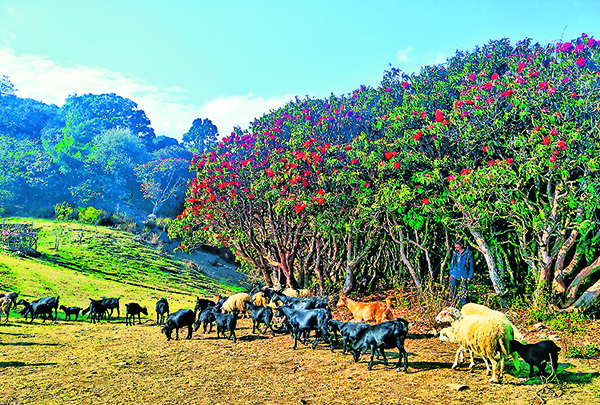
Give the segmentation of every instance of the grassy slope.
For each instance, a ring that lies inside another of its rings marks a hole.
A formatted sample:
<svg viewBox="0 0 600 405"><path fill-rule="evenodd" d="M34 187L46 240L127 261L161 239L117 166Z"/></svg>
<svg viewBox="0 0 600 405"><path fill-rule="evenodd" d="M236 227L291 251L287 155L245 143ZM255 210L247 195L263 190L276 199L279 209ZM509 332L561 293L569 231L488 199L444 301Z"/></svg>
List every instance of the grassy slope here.
<svg viewBox="0 0 600 405"><path fill-rule="evenodd" d="M55 235L52 233L55 225L52 221L34 220L34 226L41 229L39 235L38 250L43 254L38 258L20 258L8 256L0 253L0 289L4 291L20 291L20 297L27 300L47 296L61 295L61 303L70 306L88 306L88 297L97 298L101 296L122 297L121 304L133 301L139 302L152 308L157 297L166 296L176 301L193 301L194 295L207 296L214 293L232 293L240 287L221 285L200 273L193 271L183 263L157 253L154 247L137 240L133 235L101 227L95 227L78 224L69 224L62 238L58 252L54 250ZM26 222L22 218L14 222Z"/></svg>

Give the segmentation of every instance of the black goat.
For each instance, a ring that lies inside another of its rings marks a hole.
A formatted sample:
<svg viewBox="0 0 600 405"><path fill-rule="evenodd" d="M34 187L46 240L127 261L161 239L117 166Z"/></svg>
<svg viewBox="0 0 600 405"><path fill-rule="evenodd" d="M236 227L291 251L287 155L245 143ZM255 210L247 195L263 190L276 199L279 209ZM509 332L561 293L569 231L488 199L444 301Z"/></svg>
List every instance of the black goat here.
<svg viewBox="0 0 600 405"><path fill-rule="evenodd" d="M328 309L328 298L315 297L307 298L289 297L282 294L273 294L275 295L271 298L273 303L277 304L279 301L283 304L288 306L293 309L302 309L306 310L315 309Z"/></svg>
<svg viewBox="0 0 600 405"><path fill-rule="evenodd" d="M313 350L318 343L320 338L327 337L332 353L334 350L332 339L329 333L329 322L331 319L331 314L329 310L325 309L315 309L311 310L295 309L285 306L277 308L278 316L286 316L284 323L294 338L294 344L293 349L296 349L298 340L302 337L302 343L306 344L307 334L314 330L319 333L312 345Z"/></svg>
<svg viewBox="0 0 600 405"><path fill-rule="evenodd" d="M106 310L106 306L102 302L102 300L95 300L90 298L90 306L86 309L82 311L82 315L85 315L88 311L89 313L90 322L95 323L100 321L101 317L105 314Z"/></svg>
<svg viewBox="0 0 600 405"><path fill-rule="evenodd" d="M246 305L251 311L250 315L253 321L253 326L252 333L254 333L257 328L259 333L264 333L270 328L274 337L275 333L271 324L273 317L273 311L271 307L267 307L259 306L255 305L250 302L246 303ZM260 327L261 322L265 325L264 331L260 332Z"/></svg>
<svg viewBox="0 0 600 405"><path fill-rule="evenodd" d="M32 305L35 303L48 306L52 309L54 310L54 317L55 321L57 319L57 315L59 304L60 295L56 297L44 297L34 301L31 303Z"/></svg>
<svg viewBox="0 0 600 405"><path fill-rule="evenodd" d="M103 296L102 297L102 303L106 309L106 311L108 315L108 317L112 317L113 313L113 310L116 309L117 311L117 318L121 317L120 316L120 301L119 303L120 298L107 298ZM110 313L107 312L110 311Z"/></svg>
<svg viewBox="0 0 600 405"><path fill-rule="evenodd" d="M235 330L237 325L238 311L233 311L231 314L215 313L215 320L217 332L217 337L218 339L221 333L226 338L225 333L227 331L231 332L228 338L229 339L233 338L234 343L236 343L237 339L235 334Z"/></svg>
<svg viewBox="0 0 600 405"><path fill-rule="evenodd" d="M337 340L337 332L339 332L343 339L343 349L342 354L345 354L357 338L359 332L371 325L365 323L343 322L335 320L330 321L331 328L335 335Z"/></svg>
<svg viewBox="0 0 600 405"><path fill-rule="evenodd" d="M142 307L137 303L130 303L126 304L126 325L134 326L135 322L135 315L139 316L138 317L138 323L141 324L141 320L140 315L142 313L146 315L148 314L146 307Z"/></svg>
<svg viewBox="0 0 600 405"><path fill-rule="evenodd" d="M29 303L22 299L17 303L24 306L24 310L20 313L27 318L27 315L31 315L30 323L32 323L34 319L43 314L43 324L47 318L47 314L50 318L50 320L53 320L53 316L54 308L50 305L46 303L40 303L39 300Z"/></svg>
<svg viewBox="0 0 600 405"><path fill-rule="evenodd" d="M78 316L82 308L78 307L66 307L62 305L58 308L65 312L65 320L69 321L72 315L76 316L75 317L75 321L77 321Z"/></svg>
<svg viewBox="0 0 600 405"><path fill-rule="evenodd" d="M510 348L509 351L518 353L520 357L524 359L530 367L529 378L533 377L534 373L534 365L538 368L540 375L546 376L551 375L546 372L546 368L548 360L551 360L551 364L553 373L557 371L558 361L558 353L561 349L556 343L550 340L541 341L534 344L523 344L515 340L511 340L509 344Z"/></svg>
<svg viewBox="0 0 600 405"><path fill-rule="evenodd" d="M170 313L169 306L167 299L163 297L156 303L157 323L159 325L164 323L165 321L165 313L168 317Z"/></svg>
<svg viewBox="0 0 600 405"><path fill-rule="evenodd" d="M217 305L215 303L215 302L208 299L205 299L197 297L196 303L194 311L196 312L200 312L209 307Z"/></svg>
<svg viewBox="0 0 600 405"><path fill-rule="evenodd" d="M216 311L214 305L213 307L209 307L202 311L197 318L195 323L194 332L198 330L201 324L203 325L203 333L206 333L207 327L209 325L209 329L208 333L211 333L213 325L215 321L215 315Z"/></svg>
<svg viewBox="0 0 600 405"><path fill-rule="evenodd" d="M192 328L195 318L195 312L189 309L181 309L170 315L169 315L161 332L165 334L168 341L171 340L171 335L174 328L176 332L176 340L180 339L179 338L179 329L185 326L189 327L188 328L188 332L187 339L192 339Z"/></svg>
<svg viewBox="0 0 600 405"><path fill-rule="evenodd" d="M372 369L374 355L378 348L383 358L384 364L388 364L384 349L389 348L398 348L399 352L399 356L398 361L395 367L396 371L400 371L400 366L404 360L404 372L407 371L408 362L407 353L404 347L404 342L408 332L408 321L400 317L393 321L386 321L378 324L372 325L358 332L355 343L351 349L353 353L355 362L358 362L361 354L365 352L370 348L371 354L368 370Z"/></svg>

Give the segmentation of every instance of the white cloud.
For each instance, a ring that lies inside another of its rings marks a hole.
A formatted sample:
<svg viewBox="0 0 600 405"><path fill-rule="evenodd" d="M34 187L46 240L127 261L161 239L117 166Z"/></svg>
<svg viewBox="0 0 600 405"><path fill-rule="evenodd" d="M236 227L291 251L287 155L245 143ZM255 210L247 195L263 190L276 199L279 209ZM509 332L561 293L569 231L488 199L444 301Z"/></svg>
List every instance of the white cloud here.
<svg viewBox="0 0 600 405"><path fill-rule="evenodd" d="M396 55L397 60L400 62L408 62L409 60L408 54L412 51L412 46L407 47L409 48L399 50Z"/></svg>
<svg viewBox="0 0 600 405"><path fill-rule="evenodd" d="M228 136L234 126L239 126L243 129L247 128L254 119L260 117L271 110L285 105L288 101L292 100L294 96L290 95L270 98L256 97L251 93L245 96L240 96L220 97L209 102L200 109L202 116L210 118L219 130L221 136Z"/></svg>
<svg viewBox="0 0 600 405"><path fill-rule="evenodd" d="M90 67L78 65L68 66L57 63L44 56L25 54L18 56L9 47L0 48L0 75L7 75L18 90L17 95L61 106L69 94L102 93L114 93L133 100L146 112L157 135L166 135L180 139L183 134L187 132L195 118L209 118L218 128L221 135L228 135L237 124L244 129L254 119L273 109L284 105L292 96L265 98L253 96L251 93L245 96L223 96L201 105L183 102L180 97L188 91L179 87L167 88L146 84L143 80L129 77L103 68Z"/></svg>

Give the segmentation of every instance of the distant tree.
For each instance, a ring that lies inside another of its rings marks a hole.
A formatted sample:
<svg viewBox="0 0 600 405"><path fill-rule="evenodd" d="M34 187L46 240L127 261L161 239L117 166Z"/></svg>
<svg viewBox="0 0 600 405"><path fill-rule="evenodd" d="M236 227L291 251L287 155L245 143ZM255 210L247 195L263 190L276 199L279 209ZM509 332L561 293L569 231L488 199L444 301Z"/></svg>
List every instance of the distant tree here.
<svg viewBox="0 0 600 405"><path fill-rule="evenodd" d="M71 139L77 145L86 145L96 136L105 131L111 129L127 128L136 136L142 139L149 145L155 136L154 130L150 125L150 121L143 110L139 109L137 104L131 100L112 93L99 95L91 94L69 96L60 111L65 118L64 139Z"/></svg>
<svg viewBox="0 0 600 405"><path fill-rule="evenodd" d="M190 129L182 138L184 145L194 152L203 152L208 150L210 146L217 143L219 134L217 128L210 119L204 119L198 118L194 120Z"/></svg>
<svg viewBox="0 0 600 405"><path fill-rule="evenodd" d="M141 190L145 199L149 199L153 204L153 208L152 215L156 215L159 208L168 200L174 197L183 196L187 185L189 161L181 158L160 158L140 165L135 168L135 173L138 179L141 183Z"/></svg>
<svg viewBox="0 0 600 405"><path fill-rule="evenodd" d="M11 95L13 95L15 91L14 85L11 83L8 76L2 75L4 76L0 76L0 96Z"/></svg>
<svg viewBox="0 0 600 405"><path fill-rule="evenodd" d="M147 161L150 157L145 148L143 140L136 136L128 129L112 129L104 131L93 139L91 151L88 158L88 162L99 166L95 171L95 182L103 198L115 198L123 201L132 199L136 195L137 183L134 168L141 163Z"/></svg>
<svg viewBox="0 0 600 405"><path fill-rule="evenodd" d="M21 98L11 94L3 94L0 98L0 134L10 136L16 139L39 139L43 128L59 113L59 108L54 105L48 105L36 100L25 98Z"/></svg>

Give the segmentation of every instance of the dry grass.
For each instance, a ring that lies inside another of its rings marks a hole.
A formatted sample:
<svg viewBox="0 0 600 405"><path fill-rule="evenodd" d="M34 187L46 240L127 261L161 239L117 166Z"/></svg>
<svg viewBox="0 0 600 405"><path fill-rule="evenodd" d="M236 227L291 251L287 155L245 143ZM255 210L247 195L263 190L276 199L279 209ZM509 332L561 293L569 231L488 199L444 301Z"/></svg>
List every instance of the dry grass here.
<svg viewBox="0 0 600 405"><path fill-rule="evenodd" d="M534 384L523 384L521 379L505 374L503 386L488 383L482 362L478 363L474 372L450 370L455 348L434 338L409 339L406 344L409 355L409 373L395 373L391 367L397 359L396 350L389 351L390 367L376 362L373 371L366 371L366 354L358 364L338 350L332 354L323 343L316 350L300 345L298 350L293 350L290 336L252 336L250 320L240 320L238 327L238 343L215 338L215 332L209 335L195 334L192 340L168 341L152 320L152 310L144 324L127 328L122 319L94 325L82 321L43 325L36 322L31 325L13 317L8 325L0 327L0 404L105 404L184 404L444 404L537 403L536 394L540 389L539 379L534 379ZM564 394L558 399L551 392L544 395L548 403L577 404L599 401L593 397L600 394L600 382L597 378L600 362L561 359L559 379L563 382ZM451 383L468 385L469 389L459 392L446 387Z"/></svg>

